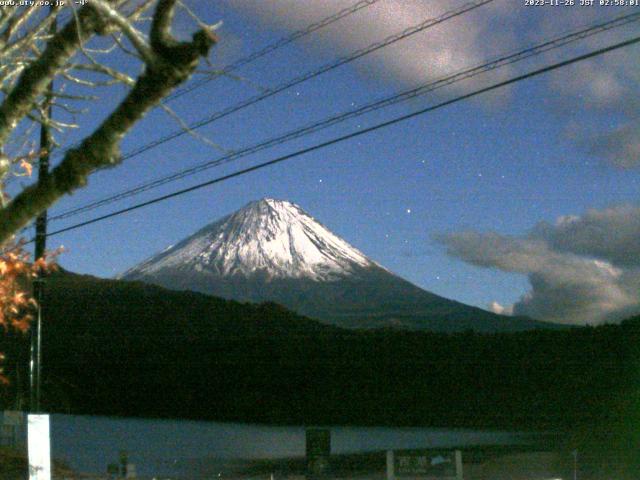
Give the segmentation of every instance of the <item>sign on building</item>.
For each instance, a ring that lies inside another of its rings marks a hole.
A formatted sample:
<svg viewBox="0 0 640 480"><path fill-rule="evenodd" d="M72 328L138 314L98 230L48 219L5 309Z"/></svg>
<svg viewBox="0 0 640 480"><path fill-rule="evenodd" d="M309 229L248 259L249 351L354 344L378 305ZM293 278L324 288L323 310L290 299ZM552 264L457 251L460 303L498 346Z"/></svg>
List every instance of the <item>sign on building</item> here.
<svg viewBox="0 0 640 480"><path fill-rule="evenodd" d="M457 450L396 450L387 452L387 480L406 479L435 480L462 480L462 463L461 452Z"/></svg>
<svg viewBox="0 0 640 480"><path fill-rule="evenodd" d="M331 434L329 429L306 429L306 450L307 472L308 476L312 478L324 477L328 475L330 468Z"/></svg>

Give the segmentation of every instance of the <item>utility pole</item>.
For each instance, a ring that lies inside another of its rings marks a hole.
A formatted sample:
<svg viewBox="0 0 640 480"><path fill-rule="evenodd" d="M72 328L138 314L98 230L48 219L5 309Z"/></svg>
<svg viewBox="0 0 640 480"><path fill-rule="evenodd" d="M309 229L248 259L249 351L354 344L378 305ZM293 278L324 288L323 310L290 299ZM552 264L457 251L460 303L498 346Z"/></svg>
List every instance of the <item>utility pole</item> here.
<svg viewBox="0 0 640 480"><path fill-rule="evenodd" d="M44 288L44 273L39 273L37 278L33 281L34 296L37 303L37 311L35 324L31 328L30 374L30 412L35 413L40 412L41 380L41 346ZM52 117L53 79L48 84L45 95L39 143L40 143L39 155L38 182L45 182L49 176L50 153L53 146L53 141L51 128L48 122ZM34 260L40 259L45 254L47 230L47 209L37 217L35 225L35 243ZM57 28L57 22L55 16L48 32L55 35ZM50 10L51 15L56 15L55 8L52 3Z"/></svg>
<svg viewBox="0 0 640 480"><path fill-rule="evenodd" d="M31 349L30 372L30 411L35 413L40 411L41 369L41 342L43 313L44 281L44 273L39 273L37 278L33 281L34 295L37 305L36 323L31 327ZM52 142L50 127L43 122L40 133L40 148L41 154L39 158L38 181L45 181L49 174L49 153ZM44 255L46 248L47 220L47 211L45 210L36 219L35 249L34 258L39 259ZM52 108L48 105L45 120L50 118Z"/></svg>

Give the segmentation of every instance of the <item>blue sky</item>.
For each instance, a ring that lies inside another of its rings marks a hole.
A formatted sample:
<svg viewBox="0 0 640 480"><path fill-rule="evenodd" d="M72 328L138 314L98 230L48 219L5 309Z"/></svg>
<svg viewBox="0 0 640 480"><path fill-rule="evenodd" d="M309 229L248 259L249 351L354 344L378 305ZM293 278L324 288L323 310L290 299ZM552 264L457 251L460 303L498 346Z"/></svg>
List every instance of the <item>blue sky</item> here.
<svg viewBox="0 0 640 480"><path fill-rule="evenodd" d="M481 98L459 103L408 121L197 192L51 238L48 247L66 246L60 263L70 270L105 277L114 276L194 231L253 200L266 196L293 201L377 262L422 287L440 295L485 308L494 300L507 309L561 321L601 321L616 312L634 312L640 301L630 293L635 286L637 265L618 264L594 248L555 250L550 237L531 234L535 226L544 221L555 236L570 214L577 228L585 223L590 211L609 212L626 225L635 221L640 183L638 117L639 46L633 47L509 87ZM323 75L201 129L199 133L228 150L250 145L294 128L547 39L583 25L634 11L640 7L525 7L521 1L496 0L490 4ZM278 84L443 12L459 7L464 2L380 0L373 5L234 72L241 78L220 78L169 104L186 122L197 120ZM388 108L97 210L49 225L56 229L251 165L409 112L528 70L639 34L638 22L394 107ZM339 0L195 1L187 2L206 23L222 20L220 43L211 55L212 68L219 68L355 2ZM189 166L220 156L221 152L194 138L185 136L93 176L86 188L60 202L51 211L52 215ZM153 111L122 144L124 153L179 127L161 110ZM583 285L577 273L573 293L562 290L568 282L554 274L554 266L571 258L600 280L604 270L612 274L609 283ZM90 130L125 91L118 87L108 90L82 119L83 128L67 137L67 143ZM509 264L484 254L488 237L491 246L518 245L517 253L545 244L541 256ZM577 296L576 304L565 308L560 319L539 306L565 294ZM580 296L592 298L589 287L608 291L601 303L581 305ZM183 34L193 28L184 14L176 20L176 32ZM128 59L117 57L110 61L125 69L136 68Z"/></svg>

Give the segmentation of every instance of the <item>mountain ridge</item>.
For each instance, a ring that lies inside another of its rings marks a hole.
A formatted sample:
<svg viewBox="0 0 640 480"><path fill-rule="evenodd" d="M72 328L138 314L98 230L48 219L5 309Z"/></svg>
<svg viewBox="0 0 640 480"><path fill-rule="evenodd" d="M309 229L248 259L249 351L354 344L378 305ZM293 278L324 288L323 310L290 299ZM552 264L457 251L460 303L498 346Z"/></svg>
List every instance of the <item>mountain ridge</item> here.
<svg viewBox="0 0 640 480"><path fill-rule="evenodd" d="M118 278L126 280L140 280L176 290L192 290L224 298L255 303L270 301L278 303L302 315L345 328L368 328L391 327L413 330L453 331L474 330L481 332L514 331L541 328L555 328L554 324L522 317L502 316L448 299L424 290L391 272L336 235L297 205L286 201L267 198L249 203L245 207L206 226L181 241L128 270Z"/></svg>
<svg viewBox="0 0 640 480"><path fill-rule="evenodd" d="M285 201L265 198L250 203L241 209L204 227L175 245L171 246L123 274L121 278L138 274L150 274L167 267L172 267L183 261L196 270L208 270L221 275L238 275L249 277L259 271L265 272L267 278L310 278L316 280L329 281L340 275L351 275L357 267L367 268L378 264L369 259L361 252L337 236L295 204Z"/></svg>

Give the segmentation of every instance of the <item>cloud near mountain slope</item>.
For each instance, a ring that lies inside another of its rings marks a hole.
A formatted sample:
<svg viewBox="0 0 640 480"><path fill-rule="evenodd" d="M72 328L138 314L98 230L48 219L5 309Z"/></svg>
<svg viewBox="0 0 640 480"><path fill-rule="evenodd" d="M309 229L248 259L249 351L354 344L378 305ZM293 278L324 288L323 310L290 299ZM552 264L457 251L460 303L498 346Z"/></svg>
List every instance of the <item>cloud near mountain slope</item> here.
<svg viewBox="0 0 640 480"><path fill-rule="evenodd" d="M440 235L436 238L445 245L449 254L473 265L527 275L532 289L511 307L504 307L494 302L494 310L504 312L512 308L514 314L561 323L594 324L610 321L618 321L640 312L640 208L626 205L602 210L591 210L580 216L562 216L553 224L544 222L537 225L526 235L518 237L498 234L494 232L482 233L470 231Z"/></svg>

